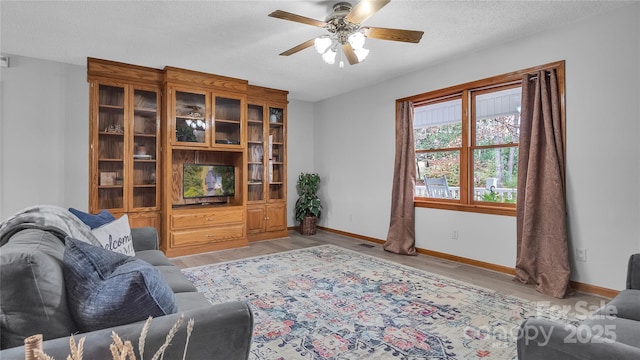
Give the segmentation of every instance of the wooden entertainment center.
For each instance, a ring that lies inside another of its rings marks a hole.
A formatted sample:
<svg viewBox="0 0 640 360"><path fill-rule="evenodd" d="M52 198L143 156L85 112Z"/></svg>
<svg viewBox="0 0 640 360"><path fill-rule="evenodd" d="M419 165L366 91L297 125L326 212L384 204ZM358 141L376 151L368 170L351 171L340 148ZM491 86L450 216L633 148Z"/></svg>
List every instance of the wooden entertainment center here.
<svg viewBox="0 0 640 360"><path fill-rule="evenodd" d="M105 208L116 216L128 215L131 227L152 226L159 230L161 248L169 257L243 246L252 241L288 236L286 216L286 155L287 91L254 86L244 80L171 67L156 69L88 57L87 63L90 92L90 181L89 211L95 214ZM185 164L191 168L209 168L209 174L202 174L202 185L188 188L183 177L192 182L201 175L184 176ZM233 167L233 175L222 178L212 172L219 165L227 169Z"/></svg>

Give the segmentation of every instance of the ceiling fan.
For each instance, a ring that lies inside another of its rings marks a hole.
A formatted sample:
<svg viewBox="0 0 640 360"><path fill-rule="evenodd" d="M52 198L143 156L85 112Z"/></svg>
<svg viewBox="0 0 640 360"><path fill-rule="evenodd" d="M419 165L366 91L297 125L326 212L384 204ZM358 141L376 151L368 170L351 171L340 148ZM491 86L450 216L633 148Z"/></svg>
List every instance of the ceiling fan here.
<svg viewBox="0 0 640 360"><path fill-rule="evenodd" d="M333 12L322 21L295 14L280 10L274 11L268 15L272 17L296 22L319 27L326 29L330 34L309 40L281 53L280 56L288 56L315 45L316 50L322 54L323 60L329 64L333 64L339 46L351 65L357 64L365 59L369 51L363 47L366 38L414 43L419 43L424 32L420 31L361 26L361 24L390 2L390 0L362 0L354 6L346 2L338 2L333 7Z"/></svg>

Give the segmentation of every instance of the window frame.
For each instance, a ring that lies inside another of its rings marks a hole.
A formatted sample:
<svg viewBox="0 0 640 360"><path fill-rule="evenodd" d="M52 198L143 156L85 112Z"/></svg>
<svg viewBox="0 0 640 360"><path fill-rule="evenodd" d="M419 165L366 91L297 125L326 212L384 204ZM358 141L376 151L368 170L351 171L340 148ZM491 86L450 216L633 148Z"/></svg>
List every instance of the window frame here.
<svg viewBox="0 0 640 360"><path fill-rule="evenodd" d="M473 150L479 148L509 147L510 145L475 146L475 122L474 115L475 109L471 107L472 96L491 90L497 91L501 88L521 84L523 75L537 72L543 70L556 70L560 98L562 133L563 142L566 143L565 121L566 117L565 108L565 61L563 60L470 82L424 93L396 100L396 105L401 102L411 101L415 107L458 97L462 99L462 144L460 150L460 199L443 199L423 197L414 197L414 207L418 207L491 214L497 215L516 216L516 204L497 203L474 200L470 187L473 183L471 177L473 173ZM563 149L563 155L566 160L566 149ZM423 152L431 152L436 150L431 150Z"/></svg>

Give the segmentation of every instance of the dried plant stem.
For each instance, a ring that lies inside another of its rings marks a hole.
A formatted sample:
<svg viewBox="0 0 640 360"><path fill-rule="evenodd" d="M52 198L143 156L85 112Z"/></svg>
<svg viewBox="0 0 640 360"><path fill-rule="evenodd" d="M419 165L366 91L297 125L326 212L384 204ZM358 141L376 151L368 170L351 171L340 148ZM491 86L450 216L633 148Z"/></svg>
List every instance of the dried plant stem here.
<svg viewBox="0 0 640 360"><path fill-rule="evenodd" d="M144 360L144 350L146 338L152 320L152 316L149 316L144 325L139 338L138 347L140 358L140 360Z"/></svg>
<svg viewBox="0 0 640 360"><path fill-rule="evenodd" d="M176 322L172 327L166 337L166 339L164 343L157 351L152 358L152 360L157 360L161 358L161 356L163 356L166 349L175 335L178 329L181 325L184 319L184 314L181 314L177 321Z"/></svg>
<svg viewBox="0 0 640 360"><path fill-rule="evenodd" d="M189 319L187 327L187 334L184 349L183 356L183 360L186 360L187 349L188 347L190 337L194 327L194 319L192 318L190 319Z"/></svg>
<svg viewBox="0 0 640 360"><path fill-rule="evenodd" d="M42 352L43 351L39 349L35 349L31 351L34 357L35 355L35 359L40 360L54 360L53 358L49 356Z"/></svg>
<svg viewBox="0 0 640 360"><path fill-rule="evenodd" d="M38 350L42 351L42 342L43 338L42 334L37 334L26 338L24 341L25 351L25 360L36 360L37 358L35 354L34 355L34 350Z"/></svg>

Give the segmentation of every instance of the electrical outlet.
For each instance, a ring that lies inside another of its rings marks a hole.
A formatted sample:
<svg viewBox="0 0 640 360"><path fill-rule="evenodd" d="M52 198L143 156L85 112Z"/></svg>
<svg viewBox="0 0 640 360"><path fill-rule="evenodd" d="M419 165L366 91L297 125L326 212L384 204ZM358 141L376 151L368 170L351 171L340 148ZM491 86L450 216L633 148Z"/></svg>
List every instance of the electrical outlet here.
<svg viewBox="0 0 640 360"><path fill-rule="evenodd" d="M586 248L577 248L576 251L576 259L577 261L586 262L587 260L587 253Z"/></svg>
<svg viewBox="0 0 640 360"><path fill-rule="evenodd" d="M458 238L458 230L453 230L452 234L452 238L453 240L457 240Z"/></svg>

